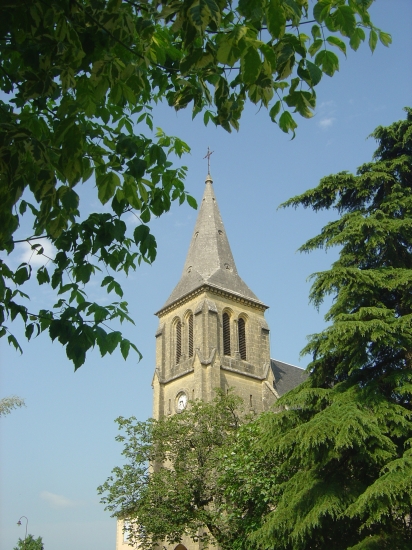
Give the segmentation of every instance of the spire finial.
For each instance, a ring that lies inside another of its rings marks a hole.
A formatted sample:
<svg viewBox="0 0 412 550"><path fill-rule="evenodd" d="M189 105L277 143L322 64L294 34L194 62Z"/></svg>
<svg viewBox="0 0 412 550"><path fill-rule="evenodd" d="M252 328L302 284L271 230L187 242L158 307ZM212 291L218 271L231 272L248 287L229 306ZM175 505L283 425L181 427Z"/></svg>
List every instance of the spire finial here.
<svg viewBox="0 0 412 550"><path fill-rule="evenodd" d="M213 181L210 175L210 158L214 151L210 151L209 145L208 148L207 153L204 158L207 158L208 166L208 174L206 179L206 183L208 181Z"/></svg>

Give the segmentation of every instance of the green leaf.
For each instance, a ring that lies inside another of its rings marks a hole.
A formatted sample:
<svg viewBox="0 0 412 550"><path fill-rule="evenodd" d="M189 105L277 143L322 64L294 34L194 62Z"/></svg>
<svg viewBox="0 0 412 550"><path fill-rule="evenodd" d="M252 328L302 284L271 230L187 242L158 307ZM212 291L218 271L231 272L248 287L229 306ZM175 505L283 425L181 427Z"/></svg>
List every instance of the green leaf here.
<svg viewBox="0 0 412 550"><path fill-rule="evenodd" d="M327 0L323 0L316 3L313 9L313 15L315 19L319 24L323 23L326 18L329 14L331 6L331 2Z"/></svg>
<svg viewBox="0 0 412 550"><path fill-rule="evenodd" d="M23 200L22 200L19 206L19 211L22 216L25 212L27 207L27 202Z"/></svg>
<svg viewBox="0 0 412 550"><path fill-rule="evenodd" d="M127 164L129 168L129 174L133 176L134 178L139 179L143 177L147 168L147 164L145 160L140 158L135 157L127 163Z"/></svg>
<svg viewBox="0 0 412 550"><path fill-rule="evenodd" d="M311 33L314 40L321 38L321 30L319 26L315 24L314 24L311 29Z"/></svg>
<svg viewBox="0 0 412 550"><path fill-rule="evenodd" d="M373 28L370 32L369 37L369 46L372 52L374 52L375 49L377 44L378 38L378 36L375 30Z"/></svg>
<svg viewBox="0 0 412 550"><path fill-rule="evenodd" d="M142 221L142 222L147 223L150 221L151 217L150 210L147 208L145 208L145 209L141 211L140 217Z"/></svg>
<svg viewBox="0 0 412 550"><path fill-rule="evenodd" d="M280 0L269 0L267 4L267 21L268 29L273 38L279 39L284 35L286 22L286 17L285 12Z"/></svg>
<svg viewBox="0 0 412 550"><path fill-rule="evenodd" d="M350 38L350 46L355 52L359 47L360 43L365 40L365 33L363 29L359 27L357 27L353 33Z"/></svg>
<svg viewBox="0 0 412 550"><path fill-rule="evenodd" d="M48 272L45 266L43 266L39 268L37 272L37 279L40 285L51 282L50 281L50 277Z"/></svg>
<svg viewBox="0 0 412 550"><path fill-rule="evenodd" d="M122 339L120 343L120 347L121 353L124 359L125 360L126 360L129 354L130 346L130 341L126 339Z"/></svg>
<svg viewBox="0 0 412 550"><path fill-rule="evenodd" d="M25 282L30 279L31 274L32 270L31 266L28 264L22 264L15 273L14 276L14 281L17 285L21 285Z"/></svg>
<svg viewBox="0 0 412 550"><path fill-rule="evenodd" d="M387 47L392 43L392 38L390 34L384 32L379 30L379 39L382 44Z"/></svg>
<svg viewBox="0 0 412 550"><path fill-rule="evenodd" d="M107 334L105 340L105 349L106 353L112 354L113 352L122 340L122 337L120 332L118 331L114 331Z"/></svg>
<svg viewBox="0 0 412 550"><path fill-rule="evenodd" d="M306 67L310 75L311 81L313 86L316 86L320 81L322 77L322 72L317 65L308 60L306 62Z"/></svg>
<svg viewBox="0 0 412 550"><path fill-rule="evenodd" d="M308 53L313 57L316 53L323 45L323 40L319 39L316 39L311 45L308 49Z"/></svg>
<svg viewBox="0 0 412 550"><path fill-rule="evenodd" d="M356 20L353 8L347 5L339 5L335 11L332 18L333 22L333 27L329 30L335 31L339 31L345 36L350 37L356 28Z"/></svg>
<svg viewBox="0 0 412 550"><path fill-rule="evenodd" d="M281 107L281 102L279 99L272 107L269 112L270 117L272 121L276 123L276 118L280 111Z"/></svg>
<svg viewBox="0 0 412 550"><path fill-rule="evenodd" d="M328 43L335 46L342 51L345 55L346 57L346 44L341 40L335 36L330 36L326 39Z"/></svg>
<svg viewBox="0 0 412 550"><path fill-rule="evenodd" d="M197 201L191 195L187 195L187 201L190 206L195 209L197 209Z"/></svg>
<svg viewBox="0 0 412 550"><path fill-rule="evenodd" d="M212 21L218 24L220 20L220 10L218 6L214 0L195 0L192 4L188 11L189 17L194 26L200 30L200 31L204 31Z"/></svg>
<svg viewBox="0 0 412 550"><path fill-rule="evenodd" d="M19 351L22 355L23 351L16 338L11 334L9 334L7 340L8 338L8 341L9 345L13 345L17 351Z"/></svg>
<svg viewBox="0 0 412 550"><path fill-rule="evenodd" d="M295 136L295 132L294 130L296 129L297 125L289 111L284 111L280 117L279 120L279 126L283 132L287 133L291 131L293 135L292 140Z"/></svg>
<svg viewBox="0 0 412 550"><path fill-rule="evenodd" d="M113 172L109 172L109 173L96 177L96 183L98 190L98 197L102 204L106 204L114 195L118 186L120 186L120 179L118 175Z"/></svg>
<svg viewBox="0 0 412 550"><path fill-rule="evenodd" d="M240 54L239 48L234 45L233 38L227 35L220 38L216 55L218 62L219 62L225 65L233 66L239 58Z"/></svg>
<svg viewBox="0 0 412 550"><path fill-rule="evenodd" d="M241 76L243 81L247 84L254 84L259 74L261 67L261 62L259 54L254 47L249 47L245 55L241 59Z"/></svg>
<svg viewBox="0 0 412 550"><path fill-rule="evenodd" d="M134 240L137 245L146 240L148 236L150 233L150 229L148 226L144 225L140 225L135 228L134 233Z"/></svg>
<svg viewBox="0 0 412 550"><path fill-rule="evenodd" d="M332 52L327 50L323 50L316 55L315 61L316 65L321 67L322 71L329 76L333 76L335 71L339 70L339 60L337 56Z"/></svg>

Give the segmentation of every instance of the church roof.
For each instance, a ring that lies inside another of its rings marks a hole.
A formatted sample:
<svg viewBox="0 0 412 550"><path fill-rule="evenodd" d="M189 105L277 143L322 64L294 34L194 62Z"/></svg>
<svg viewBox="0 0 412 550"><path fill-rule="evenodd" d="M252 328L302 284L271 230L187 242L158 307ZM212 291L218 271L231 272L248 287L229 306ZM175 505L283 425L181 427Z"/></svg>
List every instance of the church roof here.
<svg viewBox="0 0 412 550"><path fill-rule="evenodd" d="M213 180L209 174L205 182L205 191L201 202L195 227L183 271L180 280L164 305L162 310L199 288L206 285L222 290L262 305L262 303L239 276L219 210L213 188Z"/></svg>
<svg viewBox="0 0 412 550"><path fill-rule="evenodd" d="M308 375L306 371L298 367L271 358L271 366L275 381L274 383L275 389L280 397L303 382L307 379Z"/></svg>

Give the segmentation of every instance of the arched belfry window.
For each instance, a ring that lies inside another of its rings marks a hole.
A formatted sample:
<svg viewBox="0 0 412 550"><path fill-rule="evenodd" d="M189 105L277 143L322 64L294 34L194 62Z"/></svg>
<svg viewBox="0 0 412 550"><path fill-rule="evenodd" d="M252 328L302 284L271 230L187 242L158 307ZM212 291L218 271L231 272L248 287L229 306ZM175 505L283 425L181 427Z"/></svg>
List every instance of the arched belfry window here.
<svg viewBox="0 0 412 550"><path fill-rule="evenodd" d="M188 358L193 357L193 315L194 314L190 313L187 319L188 327Z"/></svg>
<svg viewBox="0 0 412 550"><path fill-rule="evenodd" d="M224 314L223 312L223 349L224 355L229 356L231 355L230 334L230 318L229 314L225 312Z"/></svg>
<svg viewBox="0 0 412 550"><path fill-rule="evenodd" d="M175 341L176 359L176 363L177 365L180 361L182 353L182 328L181 321L179 320L178 319L175 325Z"/></svg>
<svg viewBox="0 0 412 550"><path fill-rule="evenodd" d="M245 321L241 316L238 320L238 331L239 349L240 357L242 360L246 360L246 340Z"/></svg>

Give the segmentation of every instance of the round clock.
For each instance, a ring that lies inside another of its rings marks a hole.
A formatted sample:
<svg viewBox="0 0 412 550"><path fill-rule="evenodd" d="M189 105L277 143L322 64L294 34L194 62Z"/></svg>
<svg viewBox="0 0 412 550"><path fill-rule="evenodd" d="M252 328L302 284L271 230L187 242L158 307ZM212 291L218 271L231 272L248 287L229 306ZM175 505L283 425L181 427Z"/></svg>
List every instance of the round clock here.
<svg viewBox="0 0 412 550"><path fill-rule="evenodd" d="M178 412L179 412L183 411L186 407L187 406L188 398L185 392L182 391L178 393L176 399L176 408Z"/></svg>

